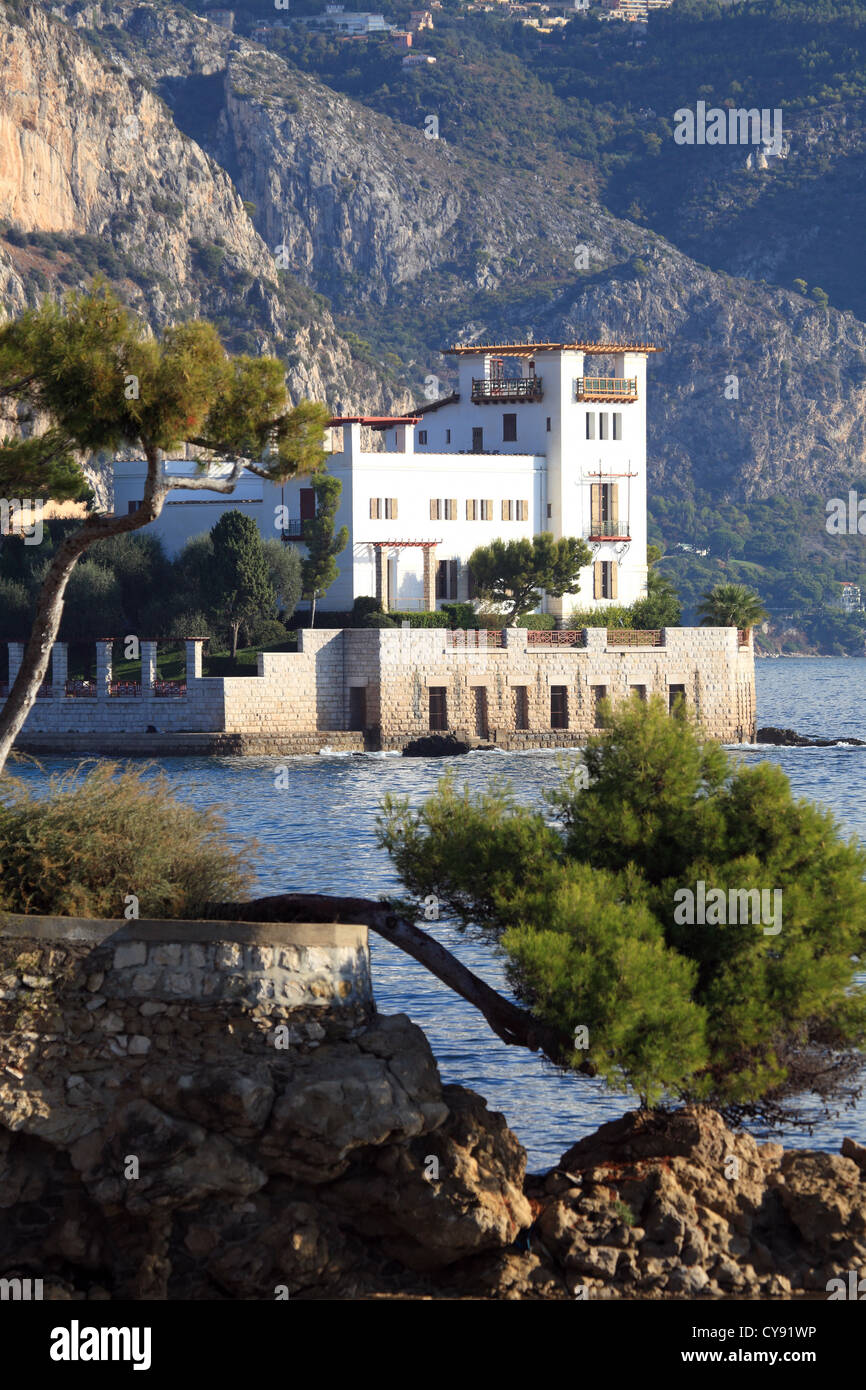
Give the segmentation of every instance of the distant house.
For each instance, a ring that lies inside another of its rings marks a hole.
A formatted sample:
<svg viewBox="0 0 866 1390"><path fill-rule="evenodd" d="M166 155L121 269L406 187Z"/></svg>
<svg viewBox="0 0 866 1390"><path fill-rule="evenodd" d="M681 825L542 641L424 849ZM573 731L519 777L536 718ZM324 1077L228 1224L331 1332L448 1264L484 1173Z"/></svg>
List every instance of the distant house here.
<svg viewBox="0 0 866 1390"><path fill-rule="evenodd" d="M426 64L433 64L437 61L435 57L429 55L417 53L407 53L402 60L403 67L414 67Z"/></svg>
<svg viewBox="0 0 866 1390"><path fill-rule="evenodd" d="M386 23L382 14L367 12L347 12L342 5L329 4L322 15L299 18L297 22L336 33L345 37L365 37L376 34L389 34L395 27Z"/></svg>
<svg viewBox="0 0 866 1390"><path fill-rule="evenodd" d="M411 48L413 40L412 32L400 30L394 30L391 36L392 42L395 48L400 49L406 49Z"/></svg>
<svg viewBox="0 0 866 1390"><path fill-rule="evenodd" d="M849 581L842 581L839 604L843 611L847 613L860 612L862 607L861 592L860 587Z"/></svg>
<svg viewBox="0 0 866 1390"><path fill-rule="evenodd" d="M410 29L416 33L426 29L433 29L433 18L430 9L410 11Z"/></svg>

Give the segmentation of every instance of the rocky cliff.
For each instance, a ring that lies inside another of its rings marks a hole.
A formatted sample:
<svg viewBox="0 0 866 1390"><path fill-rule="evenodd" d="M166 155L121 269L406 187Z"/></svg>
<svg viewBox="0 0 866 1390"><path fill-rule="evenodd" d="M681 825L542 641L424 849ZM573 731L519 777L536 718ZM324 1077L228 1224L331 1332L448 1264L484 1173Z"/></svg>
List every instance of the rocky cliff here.
<svg viewBox="0 0 866 1390"><path fill-rule="evenodd" d="M155 329L192 314L214 319L230 349L277 353L287 360L290 389L297 400L305 396L378 408L388 388L374 368L355 359L325 306L282 267L255 229L231 178L203 149L178 129L167 106L127 64L106 60L71 26L35 8L24 7L11 14L0 8L0 306L13 314L46 291L88 285L94 273L103 272Z"/></svg>
<svg viewBox="0 0 866 1390"><path fill-rule="evenodd" d="M0 1278L42 1278L50 1299L480 1298L485 1299L827 1297L827 1281L866 1268L866 1149L846 1140L843 1155L783 1149L730 1131L712 1110L629 1114L574 1144L552 1173L526 1178L525 1153L502 1117L462 1086L443 1086L426 1037L405 1016L379 1017L372 1003L364 929L231 924L109 923L7 918L0 934Z"/></svg>
<svg viewBox="0 0 866 1390"><path fill-rule="evenodd" d="M325 396L337 410L405 409L431 374L448 390L452 365L438 351L449 340L605 335L650 338L666 349L653 363L648 401L650 482L654 491L686 496L701 487L720 498L838 492L864 472L866 458L866 330L851 312L839 313L795 292L703 267L667 239L607 210L575 171L574 194L544 184L530 161L495 162L476 150L429 138L424 112L411 127L335 92L262 46L172 4L114 0L99 9L54 5L57 20L23 5L0 27L0 60L12 76L0 98L4 176L0 176L0 213L11 225L0 245L0 300L11 312L45 288L80 279L97 237L115 276L155 325L192 311L216 318L230 346L280 351L289 364L293 393ZM689 206L663 229L687 249L702 250L743 277L782 270L752 226L757 216L785 225L778 169L748 175L755 185L737 238L739 183L731 183L717 218L697 232ZM806 126L774 164L793 167L816 132ZM39 245L32 234L47 231L68 239L57 247ZM688 197L706 203L705 172ZM731 255L718 250L727 235Z"/></svg>

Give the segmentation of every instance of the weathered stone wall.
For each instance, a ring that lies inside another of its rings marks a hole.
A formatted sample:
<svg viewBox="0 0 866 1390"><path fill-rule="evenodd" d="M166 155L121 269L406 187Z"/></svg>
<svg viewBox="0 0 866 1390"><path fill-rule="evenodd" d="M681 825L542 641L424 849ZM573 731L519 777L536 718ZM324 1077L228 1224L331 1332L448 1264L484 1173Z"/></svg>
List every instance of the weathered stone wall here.
<svg viewBox="0 0 866 1390"><path fill-rule="evenodd" d="M195 1052L197 1037L214 1030L215 1011L227 1021L241 1014L248 1024L242 1030L249 1046L260 1052L281 1024L291 1024L293 1040L319 1042L328 1035L345 1036L368 1022L374 1013L366 927L353 925L311 924L270 925L212 922L137 921L121 924L67 918L6 916L0 916L0 1033L17 1034L24 1053L33 1039L32 1028L20 1029L21 1020L32 1019L47 1042L39 1075L41 1086L55 1068L44 1066L56 1056L60 1072L122 1056L144 1058L153 1050L169 1053L178 1041Z"/></svg>
<svg viewBox="0 0 866 1390"><path fill-rule="evenodd" d="M127 734L130 752L185 752L184 740L207 734L237 741L237 746L213 751L290 754L314 752L325 746L398 748L430 731L430 687L446 690L448 728L463 737L482 737L504 747L557 746L581 743L597 726L597 702L602 692L616 703L638 686L647 697L657 694L668 700L679 686L709 735L727 742L753 741L756 723L754 657L751 638L744 644L735 629L673 629L663 630L660 646L621 645L623 639L602 629L588 629L573 646L565 633L548 635L557 640L541 645L527 629L507 629L501 646L476 646L486 635L451 633L443 629L300 630L298 653L260 653L258 678L201 678L201 644L189 642L187 694L173 698L109 696L105 679L98 698L52 697L36 701L18 743L38 751L47 738L114 751L118 739ZM565 687L567 708L566 727L552 728L551 687ZM353 686L364 690L365 729L349 730ZM528 728L518 728L515 688L526 690ZM479 691L484 694L479 728ZM145 738L143 750L133 743ZM157 732L144 734L150 723Z"/></svg>
<svg viewBox="0 0 866 1390"><path fill-rule="evenodd" d="M429 731L429 688L446 689L448 727L460 736L476 737L476 688L485 691L488 738L501 747L559 746L580 743L597 728L597 691L616 703L641 686L647 699L657 694L669 702L673 687L682 686L687 704L695 710L707 734L729 743L754 739L756 714L753 644L740 644L736 629L665 629L662 634L664 645L619 647L608 639L607 629L586 629L583 646L538 645L526 629L506 629L504 647L475 646L471 632L465 644L452 645L454 635L439 630L381 631L382 747L399 747ZM553 686L565 687L567 699L567 728L551 728L551 690ZM517 729L515 686L526 690L529 729Z"/></svg>

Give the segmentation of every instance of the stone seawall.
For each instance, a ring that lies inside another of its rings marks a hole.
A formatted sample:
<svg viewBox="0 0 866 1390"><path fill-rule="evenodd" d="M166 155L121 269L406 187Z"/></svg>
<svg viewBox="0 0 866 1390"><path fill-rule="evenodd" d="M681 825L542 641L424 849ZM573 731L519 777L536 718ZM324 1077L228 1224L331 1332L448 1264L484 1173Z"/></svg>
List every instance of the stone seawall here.
<svg viewBox="0 0 866 1390"><path fill-rule="evenodd" d="M599 628L573 632L534 632L514 628L488 634L405 628L300 630L297 653L259 653L257 677L202 678L202 642L187 642L187 680L167 696L154 693L155 643L148 643L147 677L138 696L110 680L110 644L100 643L100 679L86 696L55 682L33 705L17 745L28 751L161 755L181 752L295 756L333 746L345 750L400 749L434 729L511 748L578 744L599 727L599 706L604 698L615 705L636 692L646 699L659 695L670 707L681 695L708 735L725 742L752 742L757 728L752 635L731 628L669 629L649 633L621 632ZM53 667L62 676L67 658L55 651ZM10 673L17 669L15 653L10 656Z"/></svg>

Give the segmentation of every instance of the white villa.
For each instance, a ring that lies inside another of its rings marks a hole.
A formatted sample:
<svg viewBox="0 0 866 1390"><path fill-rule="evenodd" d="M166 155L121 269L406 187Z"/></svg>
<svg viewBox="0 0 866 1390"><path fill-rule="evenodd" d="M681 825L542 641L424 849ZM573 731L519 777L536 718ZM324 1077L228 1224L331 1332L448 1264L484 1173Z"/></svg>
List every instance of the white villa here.
<svg viewBox="0 0 866 1390"><path fill-rule="evenodd" d="M343 483L337 526L346 524L351 539L339 561L341 574L319 605L321 612L347 612L358 595L377 595L386 610L422 610L474 596L468 560L476 547L496 539L528 538L543 532L586 539L593 559L581 577L580 594L543 600L542 608L560 618L574 608L630 604L646 591L646 362L657 348L646 343L527 343L452 347L446 351L457 359L460 377L456 391L403 417L335 417L328 432L328 471ZM302 545L303 522L314 514L314 494L306 479L273 486L248 473L233 495L176 489L153 527L172 555L192 536L209 529L223 511L237 508L254 516L264 537L281 534L286 543ZM115 510L128 510L140 503L146 466L135 461L115 463ZM180 478L196 465L167 461L166 469ZM382 447L362 449L362 431Z"/></svg>

